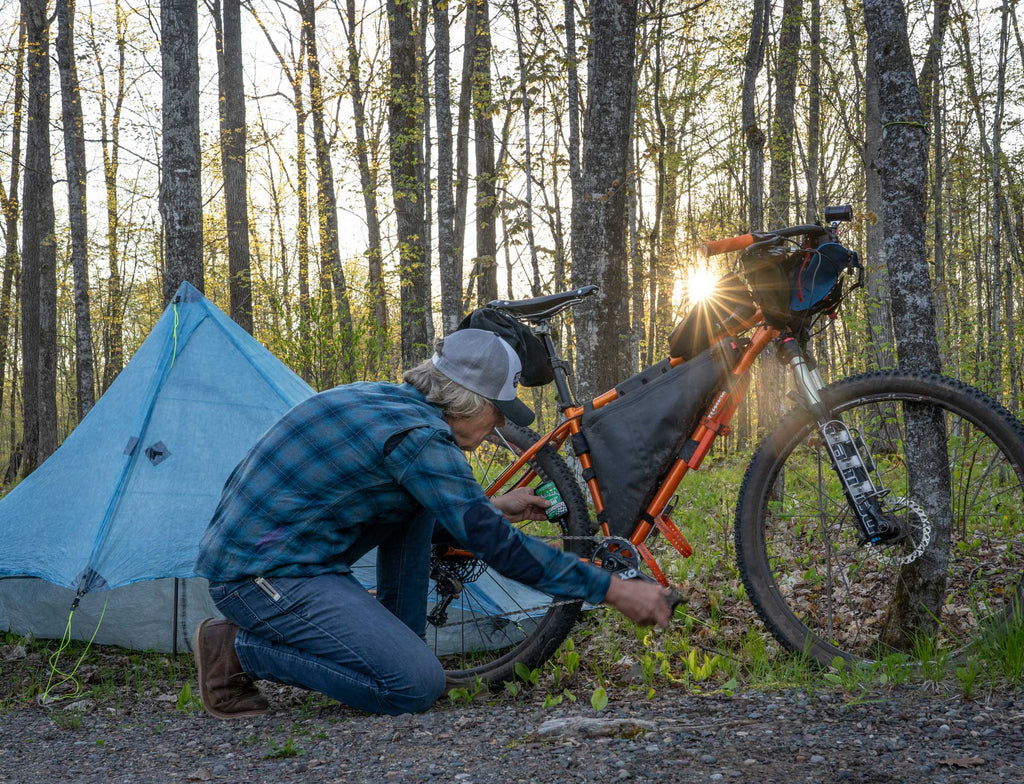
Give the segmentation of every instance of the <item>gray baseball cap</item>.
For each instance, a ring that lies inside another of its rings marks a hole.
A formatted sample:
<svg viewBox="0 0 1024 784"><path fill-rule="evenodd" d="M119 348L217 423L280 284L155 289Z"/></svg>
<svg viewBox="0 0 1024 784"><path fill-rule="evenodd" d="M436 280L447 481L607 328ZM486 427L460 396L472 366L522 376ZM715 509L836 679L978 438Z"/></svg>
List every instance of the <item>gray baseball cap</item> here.
<svg viewBox="0 0 1024 784"><path fill-rule="evenodd" d="M486 398L511 421L523 427L533 423L535 414L517 398L517 388L522 368L519 357L509 344L492 332L478 329L461 329L444 338L441 355L435 353L432 358L433 365L448 378L466 388Z"/></svg>

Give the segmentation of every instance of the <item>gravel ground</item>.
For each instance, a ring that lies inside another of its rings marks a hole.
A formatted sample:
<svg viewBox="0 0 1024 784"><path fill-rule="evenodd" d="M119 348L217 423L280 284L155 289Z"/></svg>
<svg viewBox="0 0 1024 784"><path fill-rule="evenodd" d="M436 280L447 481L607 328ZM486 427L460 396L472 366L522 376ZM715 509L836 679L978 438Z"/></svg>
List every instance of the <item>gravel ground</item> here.
<svg viewBox="0 0 1024 784"><path fill-rule="evenodd" d="M894 689L853 700L840 693L748 692L732 696L697 696L683 689L662 688L652 700L637 688L611 689L608 707L598 714L589 706L589 689L579 687L580 700L543 709L544 692L524 692L516 701L505 695L479 696L473 703L451 704L446 698L427 714L396 717L367 716L291 688L261 684L272 705L271 715L229 723L177 708L178 692L115 686L106 695L48 707L16 703L16 696L43 663L29 658L0 663L0 696L9 706L0 716L0 782L132 782L433 782L704 782L1024 782L1024 694L995 694L971 702L918 688Z"/></svg>

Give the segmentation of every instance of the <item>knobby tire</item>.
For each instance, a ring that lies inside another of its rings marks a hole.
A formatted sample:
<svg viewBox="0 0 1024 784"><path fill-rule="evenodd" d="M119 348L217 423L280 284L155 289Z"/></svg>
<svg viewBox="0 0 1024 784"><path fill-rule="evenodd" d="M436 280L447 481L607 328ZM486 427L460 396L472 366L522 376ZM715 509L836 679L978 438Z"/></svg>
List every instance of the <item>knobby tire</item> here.
<svg viewBox="0 0 1024 784"><path fill-rule="evenodd" d="M912 602L900 605L896 597L918 596L905 590L919 572L898 560L912 550L912 542L886 546L858 545L854 519L808 411L792 410L758 448L742 482L735 520L737 559L747 593L766 627L784 647L827 666L837 658L875 660L897 653L906 660L961 654L980 639L1021 622L1024 594L1020 573L1024 558L1024 426L1004 408L976 389L939 375L881 372L852 377L827 387L822 396L835 415L859 429L891 494L883 501L920 530L926 527L910 505L897 499L912 496L937 537L923 552L920 569L932 569L944 594L937 613ZM936 465L946 466L948 493L940 469L911 479L916 470L906 462L908 433L929 416L945 425L946 451L934 450ZM897 604L924 619L919 630L898 626ZM937 476L941 479L926 486L940 488L933 492L918 489ZM943 524L948 530L949 545L941 543ZM949 509L937 505L947 497Z"/></svg>
<svg viewBox="0 0 1024 784"><path fill-rule="evenodd" d="M550 605L534 627L520 631L521 639L510 637L507 645L489 651L475 650L468 643L463 650L439 657L446 671L449 688L473 686L478 680L489 685L499 685L516 677L516 665L521 664L531 671L552 656L571 631L579 616L582 605L582 600L549 599ZM545 446L530 463L540 477L531 483L535 486L548 479L553 481L568 509L567 515L562 518L560 536L567 537L559 541L557 537L549 543L582 556L589 556L593 548L587 505L572 472L551 446ZM516 457L500 444L490 443L482 447L490 452L487 466L477 462L475 468L483 486ZM528 429L508 424L499 432L519 455L539 440L541 436ZM462 624L464 629L475 624L502 624L501 618L483 617L477 620L456 619L453 623ZM540 531L545 525L528 521L515 524L528 533ZM428 638L437 631L428 625ZM432 590L431 602L436 600Z"/></svg>

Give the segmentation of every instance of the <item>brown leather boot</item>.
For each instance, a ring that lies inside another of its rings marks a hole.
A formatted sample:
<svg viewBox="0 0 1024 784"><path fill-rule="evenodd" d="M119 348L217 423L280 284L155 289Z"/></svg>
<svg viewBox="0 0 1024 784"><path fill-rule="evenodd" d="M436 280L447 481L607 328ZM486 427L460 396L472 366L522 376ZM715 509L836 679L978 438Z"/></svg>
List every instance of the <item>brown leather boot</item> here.
<svg viewBox="0 0 1024 784"><path fill-rule="evenodd" d="M262 696L250 677L244 672L234 649L234 641L238 627L227 620L210 618L203 621L195 631L193 651L196 660L201 701L206 711L217 718L227 719L266 714L269 709L267 700Z"/></svg>

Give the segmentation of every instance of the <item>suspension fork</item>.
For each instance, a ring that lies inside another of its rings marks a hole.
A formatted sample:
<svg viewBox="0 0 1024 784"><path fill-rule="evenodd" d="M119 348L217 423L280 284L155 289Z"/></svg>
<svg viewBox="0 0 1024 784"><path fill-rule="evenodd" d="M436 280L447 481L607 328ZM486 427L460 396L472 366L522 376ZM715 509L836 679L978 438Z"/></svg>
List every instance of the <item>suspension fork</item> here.
<svg viewBox="0 0 1024 784"><path fill-rule="evenodd" d="M860 544L877 544L890 542L901 537L900 525L883 514L879 503L889 492L878 475L873 458L859 433L850 430L842 420L832 412L822 396L824 384L816 367L806 354L796 337L788 336L779 342L780 359L790 365L799 399L814 418L819 433L827 447L831 465L842 485L845 496L857 523Z"/></svg>

